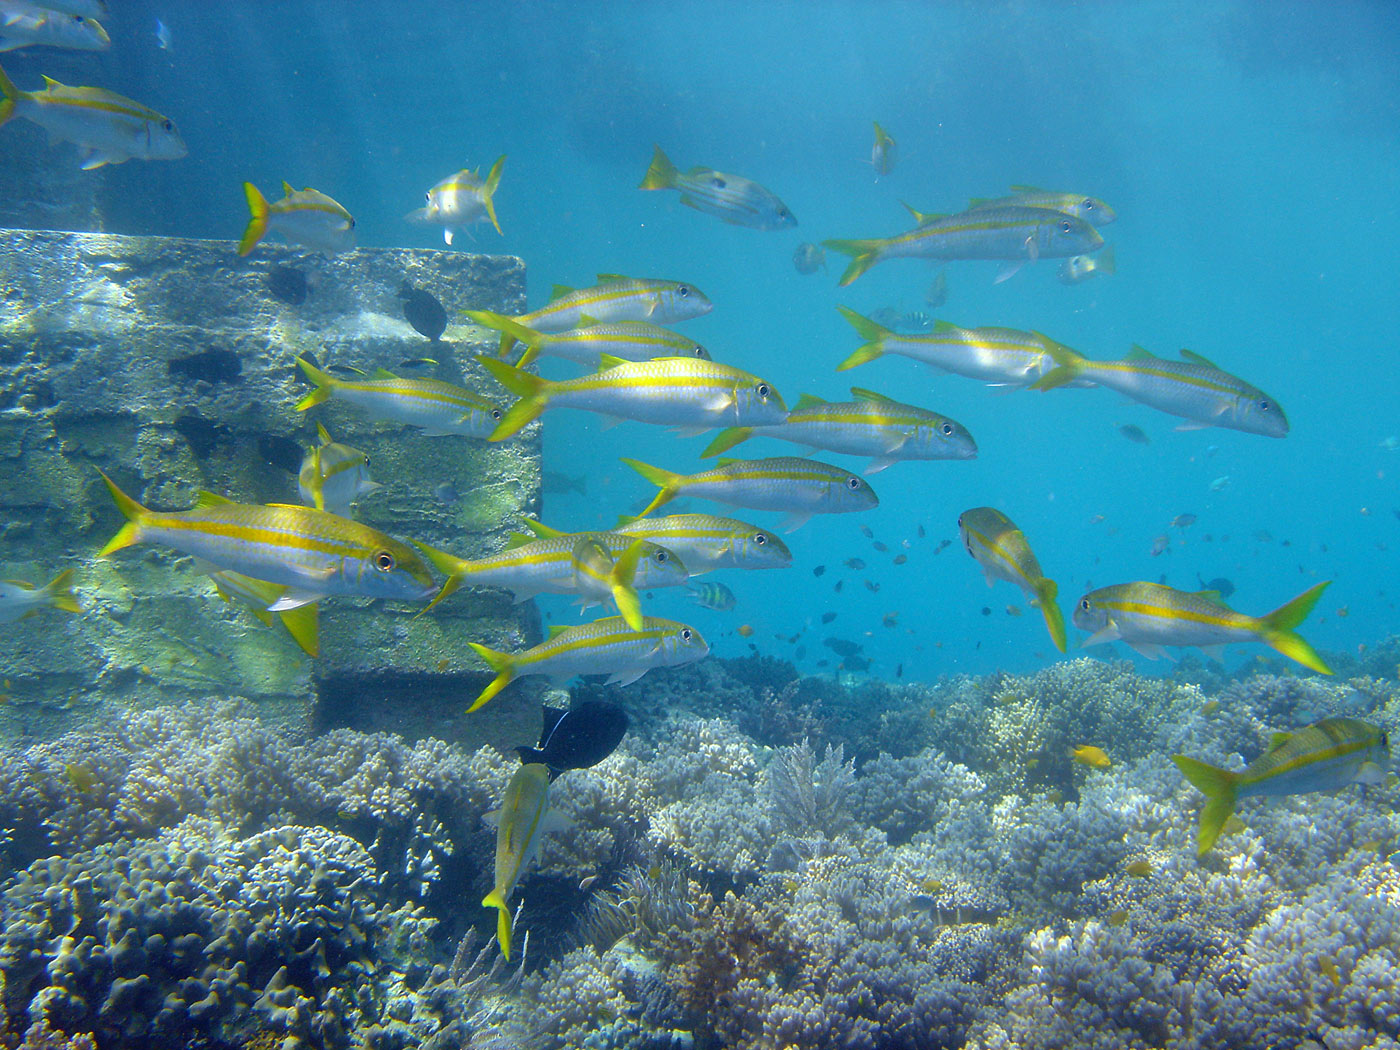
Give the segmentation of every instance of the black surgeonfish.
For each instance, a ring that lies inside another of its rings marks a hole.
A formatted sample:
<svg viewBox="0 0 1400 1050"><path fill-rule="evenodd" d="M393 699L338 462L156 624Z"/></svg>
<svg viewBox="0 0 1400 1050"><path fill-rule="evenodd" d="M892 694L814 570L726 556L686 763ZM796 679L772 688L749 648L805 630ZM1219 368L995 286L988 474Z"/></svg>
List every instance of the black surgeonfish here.
<svg viewBox="0 0 1400 1050"><path fill-rule="evenodd" d="M545 707L542 733L537 747L516 747L523 763L542 763L549 767L551 781L565 770L587 768L599 763L614 751L627 731L629 721L625 709L615 704L598 701L586 701L568 709Z"/></svg>

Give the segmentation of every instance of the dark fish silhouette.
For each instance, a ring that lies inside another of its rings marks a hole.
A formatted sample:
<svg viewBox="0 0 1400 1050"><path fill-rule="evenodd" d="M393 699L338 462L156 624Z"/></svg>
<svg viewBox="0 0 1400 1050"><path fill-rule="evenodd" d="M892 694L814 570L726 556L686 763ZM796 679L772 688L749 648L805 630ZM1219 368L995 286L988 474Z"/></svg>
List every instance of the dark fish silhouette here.
<svg viewBox="0 0 1400 1050"><path fill-rule="evenodd" d="M420 334L434 342L439 341L447 325L447 317L444 307L434 296L420 289L414 289L410 283L404 281L398 296L404 300L404 315L409 324Z"/></svg>
<svg viewBox="0 0 1400 1050"><path fill-rule="evenodd" d="M1209 590L1217 592L1221 599L1228 599L1236 590L1235 586L1230 579L1222 577L1217 577L1207 581L1202 579L1198 573L1198 579L1203 590Z"/></svg>
<svg viewBox="0 0 1400 1050"><path fill-rule="evenodd" d="M311 290L306 271L291 266L274 266L268 274L267 281L268 292L278 300L286 304L296 306L305 303Z"/></svg>
<svg viewBox="0 0 1400 1050"><path fill-rule="evenodd" d="M600 762L613 752L624 736L628 727L628 717L622 707L607 702L585 701L569 709L543 708L544 722L539 744L534 748L521 746L516 748L524 764L542 763L548 766L551 780L567 769L588 768Z"/></svg>

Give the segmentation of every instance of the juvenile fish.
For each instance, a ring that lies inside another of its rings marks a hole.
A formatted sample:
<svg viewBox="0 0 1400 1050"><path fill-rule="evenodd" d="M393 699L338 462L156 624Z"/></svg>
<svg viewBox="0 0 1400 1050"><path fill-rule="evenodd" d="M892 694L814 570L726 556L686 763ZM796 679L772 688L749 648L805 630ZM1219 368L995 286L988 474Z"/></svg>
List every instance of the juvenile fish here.
<svg viewBox="0 0 1400 1050"><path fill-rule="evenodd" d="M606 323L589 323L561 332L547 332L531 329L506 316L489 311L467 311L466 315L476 323L521 343L526 348L516 365L523 369L540 356L563 358L594 369L599 368L604 354L620 360L638 362L663 357L689 357L710 361L711 355L701 344L679 333L646 321L621 321Z"/></svg>
<svg viewBox="0 0 1400 1050"><path fill-rule="evenodd" d="M977 457L977 445L964 425L933 411L905 404L861 388L851 388L855 401L834 403L804 394L782 423L771 426L729 428L721 432L703 452L702 457L718 455L755 436L776 438L822 450L871 458L864 472L870 476L902 460L971 459Z"/></svg>
<svg viewBox="0 0 1400 1050"><path fill-rule="evenodd" d="M70 613L82 612L71 586L73 570L64 570L42 588L20 580L0 580L0 623L13 623L39 614L48 608Z"/></svg>
<svg viewBox="0 0 1400 1050"><path fill-rule="evenodd" d="M716 611L729 611L735 608L737 599L732 590L722 583L708 581L686 587L687 591L695 602L704 608Z"/></svg>
<svg viewBox="0 0 1400 1050"><path fill-rule="evenodd" d="M317 606L314 602L292 608L282 609L275 614L267 611L284 596L288 588L284 585L270 583L232 571L220 571L209 574L219 596L230 605L236 602L247 607L252 614L264 624L271 626L274 614L300 647L313 658L319 655L319 619Z"/></svg>
<svg viewBox="0 0 1400 1050"><path fill-rule="evenodd" d="M350 446L333 441L323 425L318 422L317 430L321 443L310 449L302 464L298 479L299 491L304 504L341 516L348 516L352 503L382 487L369 477L369 457L363 452Z"/></svg>
<svg viewBox="0 0 1400 1050"><path fill-rule="evenodd" d="M459 435L478 438L487 437L499 423L503 414L496 404L473 391L431 378L403 378L381 369L366 379L339 379L317 368L303 357L296 361L304 375L317 386L296 405L296 411L304 411L334 397L367 410L374 419L398 422L424 428L425 436Z"/></svg>
<svg viewBox="0 0 1400 1050"><path fill-rule="evenodd" d="M253 183L245 182L243 186L251 217L238 246L238 254L246 257L269 232L274 232L290 243L310 248L330 256L353 249L356 243L355 220L345 208L332 198L312 188L297 190L283 181L284 197L270 204Z"/></svg>
<svg viewBox="0 0 1400 1050"><path fill-rule="evenodd" d="M1091 633L1083 647L1121 640L1144 656L1154 660L1167 655L1164 647L1199 647L1219 661L1227 643L1263 642L1289 658L1321 674L1333 674L1321 657L1294 629L1308 616L1329 582L1317 584L1274 611L1258 618L1230 610L1214 591L1186 592L1156 583L1134 582L1094 590L1080 598L1073 617L1074 626Z"/></svg>
<svg viewBox="0 0 1400 1050"><path fill-rule="evenodd" d="M468 713L478 710L516 678L532 675L546 675L558 686L577 675L607 674L607 684L630 685L652 668L687 664L705 657L710 649L699 632L684 624L659 618L644 617L641 630L632 630L621 617L610 617L591 623L554 629L547 640L517 655L496 651L476 643L468 643L497 675L468 709Z"/></svg>
<svg viewBox="0 0 1400 1050"><path fill-rule="evenodd" d="M19 90L4 72L0 71L0 126L14 117L25 118L45 129L51 142L71 141L83 151L82 170L89 170L135 158L145 160L172 160L186 156L187 148L172 120L128 98L102 88L67 86L45 76L45 90L29 92Z"/></svg>
<svg viewBox="0 0 1400 1050"><path fill-rule="evenodd" d="M808 275L815 273L819 269L825 269L825 251L820 247L809 242L804 242L795 250L793 258L794 267L799 274Z"/></svg>
<svg viewBox="0 0 1400 1050"><path fill-rule="evenodd" d="M501 384L519 397L489 437L494 442L510 437L550 407L570 407L648 423L673 425L697 432L724 424L759 425L779 423L787 416L787 408L778 392L764 379L713 361L678 356L631 363L603 354L598 372L565 381L550 381L494 359L482 358L481 363Z"/></svg>
<svg viewBox="0 0 1400 1050"><path fill-rule="evenodd" d="M1158 358L1139 346L1122 360L1092 361L1049 339L1045 348L1057 365L1030 385L1036 390L1050 390L1076 380L1085 380L1119 393L1164 412L1187 419L1176 430L1191 430L1217 426L1278 438L1285 437L1289 431L1288 419L1276 401L1259 389L1222 370L1203 357L1183 348L1180 361Z"/></svg>
<svg viewBox="0 0 1400 1050"><path fill-rule="evenodd" d="M998 579L1010 582L1022 589L1041 610L1052 641L1061 652L1066 652L1066 630L1062 614L1057 603L1057 584L1044 576L1038 561L1021 531L1001 511L988 507L972 508L960 515L958 523L964 546L983 570L989 587Z"/></svg>
<svg viewBox="0 0 1400 1050"><path fill-rule="evenodd" d="M763 230L776 230L797 225L797 220L777 196L761 185L749 179L703 167L695 167L683 173L676 169L657 144L651 164L640 186L644 190L675 189L679 191L681 204L718 217L727 223Z"/></svg>
<svg viewBox="0 0 1400 1050"><path fill-rule="evenodd" d="M405 216L407 221L419 224L442 226L445 244L451 246L457 232L485 219L490 221L498 233L502 233L495 210L493 197L498 188L505 159L504 154L494 163L485 180L480 179L479 170L463 169L440 181L427 191L425 207L416 210Z"/></svg>
<svg viewBox="0 0 1400 1050"><path fill-rule="evenodd" d="M874 138L871 155L871 163L877 175L884 176L890 174L896 161L898 151L896 142L881 126L878 122L873 122L874 132Z"/></svg>
<svg viewBox="0 0 1400 1050"><path fill-rule="evenodd" d="M644 518L619 524L612 531L622 535L647 539L672 552L683 561L691 577L718 569L739 569L748 570L785 568L791 565L792 553L780 537L748 523L731 518L700 514L680 514L656 518ZM564 533L527 518L525 526L541 537L560 536Z"/></svg>
<svg viewBox="0 0 1400 1050"><path fill-rule="evenodd" d="M1183 774L1208 800L1201 814L1198 835L1198 856L1204 856L1213 846L1239 798L1254 796L1280 796L1321 791L1335 791L1354 783L1383 784L1392 765L1387 734L1374 725L1352 718L1327 718L1297 731L1275 734L1269 749L1240 772L1227 771L1180 753L1171 757Z"/></svg>
<svg viewBox="0 0 1400 1050"><path fill-rule="evenodd" d="M877 495L862 477L818 461L793 456L754 460L721 460L716 468L684 476L625 457L624 462L661 489L637 518L643 518L656 508L683 494L752 509L786 511L785 530L791 533L817 513L839 513L867 510L879 504Z"/></svg>
<svg viewBox="0 0 1400 1050"><path fill-rule="evenodd" d="M1067 285L1078 284L1100 275L1113 275L1116 271L1116 262L1114 248L1110 245L1095 255L1078 255L1062 261L1057 270L1057 277L1060 282Z"/></svg>
<svg viewBox="0 0 1400 1050"><path fill-rule="evenodd" d="M549 771L543 763L528 763L517 768L507 786L501 810L487 817L497 822L497 834L493 888L482 901L483 907L498 909L497 938L503 957L509 962L512 945L512 918L508 901L523 871L535 857L543 835L563 828L566 822L548 809Z"/></svg>

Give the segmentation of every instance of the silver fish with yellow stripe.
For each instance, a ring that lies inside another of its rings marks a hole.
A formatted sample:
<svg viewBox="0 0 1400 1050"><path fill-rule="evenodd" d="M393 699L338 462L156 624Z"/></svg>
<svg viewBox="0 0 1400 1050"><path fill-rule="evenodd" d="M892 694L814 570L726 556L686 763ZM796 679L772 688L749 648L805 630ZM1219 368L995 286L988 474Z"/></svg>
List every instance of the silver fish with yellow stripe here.
<svg viewBox="0 0 1400 1050"><path fill-rule="evenodd" d="M1056 600L1058 591L1057 584L1045 576L1025 536L1005 514L990 506L968 509L959 516L958 523L963 543L968 552L983 569L989 588L998 579L1009 582L1022 589L1041 611L1053 642L1060 652L1066 652L1066 626Z"/></svg>
<svg viewBox="0 0 1400 1050"><path fill-rule="evenodd" d="M413 601L427 600L437 590L428 568L412 547L374 529L351 520L302 506L240 504L211 493L201 493L194 509L178 512L156 512L139 505L104 474L100 475L122 514L129 519L99 553L101 557L137 543L160 543L205 561L218 570L232 571L288 588L268 611L290 609L334 595L353 595Z"/></svg>
<svg viewBox="0 0 1400 1050"><path fill-rule="evenodd" d="M550 407L569 407L601 413L611 417L679 427L683 432L696 433L722 424L759 425L779 423L788 415L783 399L767 380L717 362L688 357L669 357L631 363L603 354L598 372L564 381L550 381L497 360L482 357L481 364L504 386L519 397L489 437L494 442L510 437Z"/></svg>
<svg viewBox="0 0 1400 1050"><path fill-rule="evenodd" d="M516 768L507 786L501 810L487 815L486 820L497 822L497 832L493 888L482 901L484 907L498 909L497 938L503 957L509 962L512 949L512 919L508 901L523 871L535 857L543 834L564 828L568 822L548 809L549 770L545 764L529 763Z"/></svg>
<svg viewBox="0 0 1400 1050"><path fill-rule="evenodd" d="M1031 385L1036 389L1047 390L1076 381L1086 381L1113 390L1156 409L1189 420L1175 429L1190 430L1217 426L1277 438L1285 437L1290 430L1287 418L1276 400L1242 379L1224 371L1201 355L1182 349L1180 361L1159 358L1137 345L1124 360L1092 361L1063 346L1047 341L1047 351L1058 365Z"/></svg>
<svg viewBox="0 0 1400 1050"><path fill-rule="evenodd" d="M1355 718L1328 718L1291 733L1275 733L1268 750L1239 773L1222 769L1182 754L1171 756L1183 775L1209 799L1201 814L1197 840L1199 857L1210 851L1240 798L1255 796L1281 796L1322 791L1336 791L1352 784L1374 785L1384 783L1392 765L1388 736L1382 729Z"/></svg>
<svg viewBox="0 0 1400 1050"><path fill-rule="evenodd" d="M996 386L1027 386L1055 368L1055 361L1048 350L1048 338L1038 333L1002 327L963 328L944 321L935 322L932 332L925 334L898 333L844 306L837 306L838 310L866 342L836 367L838 371L848 370L888 354L903 356L948 373L960 375ZM1074 385L1088 387L1091 383L1080 379Z"/></svg>
<svg viewBox="0 0 1400 1050"><path fill-rule="evenodd" d="M1185 592L1160 584L1139 581L1100 588L1081 597L1072 618L1076 627L1091 634L1084 647L1120 640L1150 660L1166 656L1165 647L1199 647L1218 661L1226 644L1262 642L1303 666L1323 674L1333 674L1323 659L1295 630L1310 613L1330 581L1317 584L1270 613L1257 617L1239 613L1225 605L1214 591Z"/></svg>
<svg viewBox="0 0 1400 1050"><path fill-rule="evenodd" d="M1109 224L1116 220L1116 212L1101 199L1088 195L1044 190L1037 187L1022 185L1011 185L1011 195L997 198L974 198L969 203L969 211L1012 206L1050 209L1082 219L1096 227ZM914 212L917 220L921 213Z"/></svg>
<svg viewBox="0 0 1400 1050"><path fill-rule="evenodd" d="M516 678L532 675L547 675L556 686L578 675L608 675L607 684L628 685L653 668L678 666L699 660L709 653L709 646L699 632L681 622L649 617L644 618L640 629L633 629L620 617L610 617L587 624L555 628L545 641L517 655L496 651L476 643L468 643L497 675L467 710L472 713L488 702Z"/></svg>
<svg viewBox="0 0 1400 1050"><path fill-rule="evenodd" d="M404 378L382 369L365 379L343 380L322 371L304 358L298 358L297 363L303 373L317 388L296 404L297 411L304 411L332 398L354 404L368 411L375 419L402 423L423 428L426 436L458 435L483 439L495 429L503 415L498 405L474 391L432 378Z"/></svg>
<svg viewBox="0 0 1400 1050"><path fill-rule="evenodd" d="M287 586L271 583L231 571L213 572L210 577L218 594L229 604L237 602L247 607L256 618L266 625L271 626L275 614L297 644L309 655L316 658L319 654L319 620L317 604L310 603L272 613L268 609L277 603L287 591Z"/></svg>
<svg viewBox="0 0 1400 1050"><path fill-rule="evenodd" d="M110 37L102 25L95 20L96 14L91 11L75 12L61 10L58 4L30 3L25 0L0 0L0 52L32 46L43 46L86 51L106 51L110 46Z"/></svg>
<svg viewBox="0 0 1400 1050"><path fill-rule="evenodd" d="M427 191L425 207L409 213L405 218L413 223L442 226L445 244L452 246L456 232L484 219L489 220L498 232L503 234L495 212L494 195L498 188L506 156L502 155L494 163L485 180L480 177L478 170L464 169L440 181Z"/></svg>
<svg viewBox="0 0 1400 1050"><path fill-rule="evenodd" d="M318 422L317 429L320 444L310 449L301 466L298 481L301 498L309 506L342 516L348 516L353 502L381 488L369 477L369 458L367 454L350 446L333 441L323 425Z"/></svg>
<svg viewBox="0 0 1400 1050"><path fill-rule="evenodd" d="M68 86L45 76L45 90L29 92L19 90L4 72L0 69L0 126L17 116L27 119L45 129L51 142L72 141L83 153L82 170L89 170L131 159L154 160L178 159L186 155L187 148L173 122L163 115L130 99L102 88Z"/></svg>
<svg viewBox="0 0 1400 1050"><path fill-rule="evenodd" d="M64 570L42 588L20 580L0 580L0 623L12 623L35 616L48 608L70 613L82 612L71 586L73 570Z"/></svg>
<svg viewBox="0 0 1400 1050"><path fill-rule="evenodd" d="M936 412L898 402L869 390L852 387L853 402L829 402L811 395L803 395L782 423L773 426L727 428L702 452L702 457L717 455L752 437L771 437L826 451L872 458L863 472L870 476L902 460L971 459L977 457L977 444L963 425Z"/></svg>
<svg viewBox="0 0 1400 1050"><path fill-rule="evenodd" d="M681 173L656 144L652 162L639 188L646 190L675 189L680 192L680 202L684 205L719 218L728 223L766 231L788 228L798 225L796 218L781 200L767 188L747 178L697 166Z"/></svg>
<svg viewBox="0 0 1400 1050"><path fill-rule="evenodd" d="M737 519L703 514L681 514L656 518L645 518L619 523L612 531L621 535L647 539L670 551L683 561L691 578L717 569L755 570L790 567L793 555L782 539L773 533ZM524 525L538 536L551 538L565 533L527 518Z"/></svg>
<svg viewBox="0 0 1400 1050"><path fill-rule="evenodd" d="M529 328L506 316L489 311L467 310L466 315L476 323L497 331L527 347L516 364L523 369L541 355L573 361L594 369L599 368L603 354L625 361L643 361L661 357L690 357L709 361L712 357L701 344L679 333L646 321L623 321L599 323L585 316L580 326L560 332L545 332Z"/></svg>
<svg viewBox="0 0 1400 1050"><path fill-rule="evenodd" d="M627 457L621 460L660 488L658 493L637 518L644 518L649 512L682 495L708 499L741 507L785 512L784 531L793 532L817 513L843 513L871 509L880 502L871 486L860 476L819 461L795 457L778 457L754 460L721 460L716 468L689 475L677 474Z"/></svg>
<svg viewBox="0 0 1400 1050"><path fill-rule="evenodd" d="M327 195L309 187L297 191L284 180L284 197L270 204L253 183L245 182L243 186L250 213L250 219L237 248L239 256L246 256L270 232L274 232L290 243L310 248L330 256L353 249L356 243L355 220L343 206Z"/></svg>
<svg viewBox="0 0 1400 1050"><path fill-rule="evenodd" d="M850 284L875 264L889 258L910 258L980 260L1004 260L1020 264L1043 258L1061 258L1094 251L1104 243L1102 237L1084 220L1052 209L1007 206L966 211L955 215L927 215L917 213L922 223L913 229L888 238L823 241L824 246L853 257L839 283L842 287ZM1000 281L1014 272L1014 267L998 277Z"/></svg>

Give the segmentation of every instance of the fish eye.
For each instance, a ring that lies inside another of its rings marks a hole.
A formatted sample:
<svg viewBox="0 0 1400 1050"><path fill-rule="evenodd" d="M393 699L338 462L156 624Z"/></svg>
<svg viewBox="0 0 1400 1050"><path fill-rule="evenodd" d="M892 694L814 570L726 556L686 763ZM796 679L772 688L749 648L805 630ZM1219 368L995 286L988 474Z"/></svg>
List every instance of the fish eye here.
<svg viewBox="0 0 1400 1050"><path fill-rule="evenodd" d="M690 293L690 289L685 285L679 285L676 290L676 294L682 298L688 297Z"/></svg>
<svg viewBox="0 0 1400 1050"><path fill-rule="evenodd" d="M757 395L762 399L767 399L771 390L766 383L760 383L756 389Z"/></svg>
<svg viewBox="0 0 1400 1050"><path fill-rule="evenodd" d="M491 410L491 418L494 420L500 420L502 415L501 410L497 408Z"/></svg>
<svg viewBox="0 0 1400 1050"><path fill-rule="evenodd" d="M1080 205L1087 211L1092 211L1095 207L1094 200L1085 198Z"/></svg>
<svg viewBox="0 0 1400 1050"><path fill-rule="evenodd" d="M174 128L173 122L169 119L165 119L162 124L163 129L168 132L172 132Z"/></svg>
<svg viewBox="0 0 1400 1050"><path fill-rule="evenodd" d="M393 555L390 551L381 549L375 553L373 561L376 568L383 572L387 572L392 571L395 567L395 560Z"/></svg>
<svg viewBox="0 0 1400 1050"><path fill-rule="evenodd" d="M725 179L719 176L715 176L712 180L712 185L716 188L722 189L726 187L726 183Z"/></svg>
<svg viewBox="0 0 1400 1050"><path fill-rule="evenodd" d="M951 423L945 422L940 429L945 436L951 436L954 432L954 428Z"/></svg>
<svg viewBox="0 0 1400 1050"><path fill-rule="evenodd" d="M656 553L655 558L658 564L664 564L668 559L668 553L664 550L658 550Z"/></svg>
<svg viewBox="0 0 1400 1050"><path fill-rule="evenodd" d="M689 641L692 636L692 631L688 628L683 628L679 633L682 641Z"/></svg>
<svg viewBox="0 0 1400 1050"><path fill-rule="evenodd" d="M431 205L432 199L432 194L430 190L429 192L425 193L425 201Z"/></svg>
<svg viewBox="0 0 1400 1050"><path fill-rule="evenodd" d="M754 536L754 541L756 545L764 545L767 543L767 539L766 535L762 533L759 533Z"/></svg>
<svg viewBox="0 0 1400 1050"><path fill-rule="evenodd" d="M1091 610L1091 604L1087 596L1082 598L1079 604L1079 607L1082 611L1087 612Z"/></svg>
<svg viewBox="0 0 1400 1050"><path fill-rule="evenodd" d="M849 477L847 483L848 487L853 490L859 490L861 486L861 480L856 477Z"/></svg>
<svg viewBox="0 0 1400 1050"><path fill-rule="evenodd" d="M1266 412L1271 409L1271 403L1267 400L1261 400L1258 404L1259 410Z"/></svg>
<svg viewBox="0 0 1400 1050"><path fill-rule="evenodd" d="M1073 229L1073 225L1067 218L1060 223L1060 228L1063 233L1070 233Z"/></svg>

